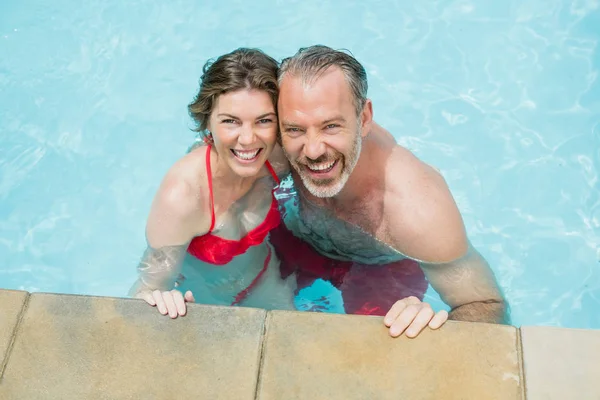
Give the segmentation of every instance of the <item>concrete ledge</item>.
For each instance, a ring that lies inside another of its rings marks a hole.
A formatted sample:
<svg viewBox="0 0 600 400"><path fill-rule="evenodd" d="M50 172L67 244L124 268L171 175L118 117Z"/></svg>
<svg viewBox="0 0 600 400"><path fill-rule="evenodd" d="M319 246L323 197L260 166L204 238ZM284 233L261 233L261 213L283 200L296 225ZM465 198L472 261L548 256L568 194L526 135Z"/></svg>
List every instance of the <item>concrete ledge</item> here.
<svg viewBox="0 0 600 400"><path fill-rule="evenodd" d="M13 349L0 386L0 399L176 399L195 398L218 399L254 399L266 311L257 309L215 307L195 305L187 317L173 320L163 316L142 301L135 300L46 294L32 294L24 317L19 327Z"/></svg>
<svg viewBox="0 0 600 400"><path fill-rule="evenodd" d="M515 327L485 324L448 322L438 331L427 329L414 339L405 337L391 338L379 317L371 317L275 311L269 314L267 336L263 356L264 360L257 399L263 400L288 399L418 399L520 399L522 394L517 341L517 331Z"/></svg>
<svg viewBox="0 0 600 400"><path fill-rule="evenodd" d="M527 399L600 399L600 331L543 327L522 327L521 331L523 346L524 371L527 377Z"/></svg>
<svg viewBox="0 0 600 400"><path fill-rule="evenodd" d="M351 316L303 312L266 311L252 308L207 306L192 304L187 316L172 321L140 300L100 297L41 294L0 290L0 346L5 367L0 386L0 399L170 399L193 398L222 399L408 399L507 399L600 398L599 376L600 332L539 327L515 327L450 321L438 331L426 330L416 339L389 337L380 317Z"/></svg>
<svg viewBox="0 0 600 400"><path fill-rule="evenodd" d="M1 378L5 367L8 361L8 358L16 332L17 327L25 307L27 298L29 296L28 292L7 290L0 290L0 378Z"/></svg>

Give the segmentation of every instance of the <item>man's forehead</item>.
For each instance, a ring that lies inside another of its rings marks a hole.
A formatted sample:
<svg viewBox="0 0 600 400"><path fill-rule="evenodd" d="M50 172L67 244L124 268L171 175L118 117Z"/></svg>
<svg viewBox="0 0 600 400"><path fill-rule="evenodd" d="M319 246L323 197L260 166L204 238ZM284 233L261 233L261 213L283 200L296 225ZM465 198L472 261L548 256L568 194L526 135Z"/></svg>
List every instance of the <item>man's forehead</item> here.
<svg viewBox="0 0 600 400"><path fill-rule="evenodd" d="M342 91L350 89L343 72L338 66L330 66L324 70L309 74L303 74L300 72L286 73L281 80L280 91L284 93L289 90L294 92L297 91L310 92L322 90L328 90Z"/></svg>

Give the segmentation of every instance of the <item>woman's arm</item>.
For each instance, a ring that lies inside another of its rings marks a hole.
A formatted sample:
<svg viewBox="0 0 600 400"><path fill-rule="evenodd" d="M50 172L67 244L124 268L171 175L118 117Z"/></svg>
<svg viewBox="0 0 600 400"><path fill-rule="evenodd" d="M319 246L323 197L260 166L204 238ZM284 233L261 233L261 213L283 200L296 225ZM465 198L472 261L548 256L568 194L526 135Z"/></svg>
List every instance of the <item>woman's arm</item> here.
<svg viewBox="0 0 600 400"><path fill-rule="evenodd" d="M142 298L152 305L156 305L161 313L169 313L173 318L185 312L184 299L178 291L172 291L176 280L179 275L191 239L198 234L202 234L203 227L207 231L209 222L202 210L202 203L199 185L191 184L177 174L177 169L167 175L161 184L152 204L146 227L146 236L148 245L138 265L138 278L130 290L128 295L138 298Z"/></svg>
<svg viewBox="0 0 600 400"><path fill-rule="evenodd" d="M181 266L185 257L188 243L180 245L165 246L157 248L148 245L137 267L138 275L138 279L130 290L129 295L133 297L139 297L140 293L145 292L150 292L155 290L166 291L171 290L181 270Z"/></svg>

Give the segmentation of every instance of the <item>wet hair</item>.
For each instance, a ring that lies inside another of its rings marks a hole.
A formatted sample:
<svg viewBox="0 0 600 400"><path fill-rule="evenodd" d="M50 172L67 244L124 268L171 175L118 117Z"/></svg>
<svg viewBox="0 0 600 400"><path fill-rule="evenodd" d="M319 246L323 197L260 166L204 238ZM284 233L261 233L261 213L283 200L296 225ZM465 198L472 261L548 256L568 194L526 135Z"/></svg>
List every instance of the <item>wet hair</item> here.
<svg viewBox="0 0 600 400"><path fill-rule="evenodd" d="M329 47L322 45L314 45L309 47L299 49L296 54L283 60L279 69L278 82L280 84L284 76L288 74L295 76L300 77L305 84L308 84L316 79L330 67L338 67L343 72L353 94L353 99L357 114L361 113L367 99L368 83L365 69L353 56L349 51L335 50Z"/></svg>
<svg viewBox="0 0 600 400"><path fill-rule="evenodd" d="M239 48L229 53L221 56L214 60L207 61L203 68L203 73L200 79L200 88L193 101L188 106L189 113L196 125L195 131L205 135L208 123L216 101L219 96L226 93L244 89L253 89L267 92L270 96L276 111L278 95L277 73L278 69L278 62L258 49L248 48Z"/></svg>

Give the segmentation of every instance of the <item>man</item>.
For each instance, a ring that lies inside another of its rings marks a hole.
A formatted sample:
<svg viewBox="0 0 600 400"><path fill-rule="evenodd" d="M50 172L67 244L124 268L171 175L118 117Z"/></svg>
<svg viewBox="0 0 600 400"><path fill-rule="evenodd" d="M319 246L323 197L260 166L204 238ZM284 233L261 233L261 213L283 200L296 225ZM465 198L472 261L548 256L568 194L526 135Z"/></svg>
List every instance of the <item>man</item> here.
<svg viewBox="0 0 600 400"><path fill-rule="evenodd" d="M434 169L397 144L391 134L373 121L373 104L367 97L367 79L364 67L350 55L324 46L312 46L283 61L279 73L280 90L278 108L282 146L292 166L292 174L297 192L298 216L285 219L287 225L270 236L282 262L282 273L297 273L299 289L320 277L329 280L344 293L353 292L360 298L344 295L344 305L350 313L383 315L381 305L386 304L384 323L394 338L402 334L415 338L426 326L436 329L448 319L496 323L507 323L507 306L491 269L482 256L470 245L460 213L442 176ZM435 313L422 299L427 283L425 277L452 311Z"/></svg>

